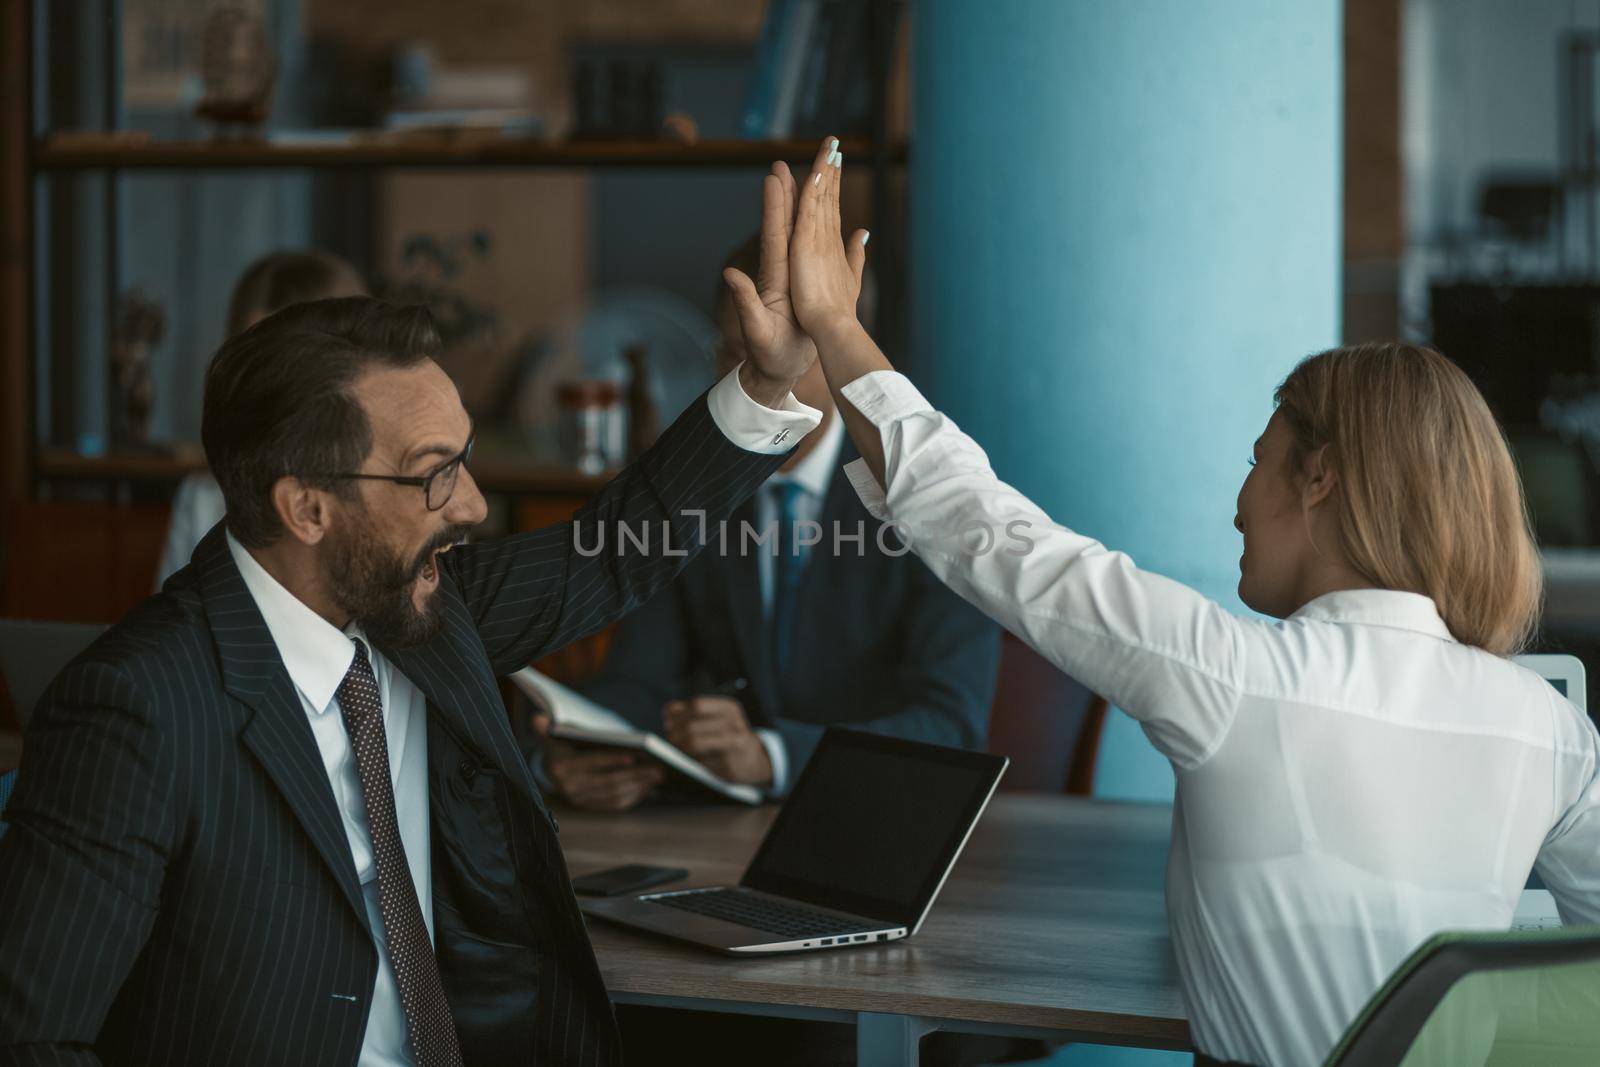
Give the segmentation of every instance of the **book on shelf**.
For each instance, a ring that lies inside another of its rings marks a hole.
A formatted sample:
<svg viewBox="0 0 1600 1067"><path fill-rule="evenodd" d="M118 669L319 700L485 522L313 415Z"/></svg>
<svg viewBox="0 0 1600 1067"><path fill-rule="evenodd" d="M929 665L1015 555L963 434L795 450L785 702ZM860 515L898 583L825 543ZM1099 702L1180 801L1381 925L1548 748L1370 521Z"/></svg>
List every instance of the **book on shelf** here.
<svg viewBox="0 0 1600 1067"><path fill-rule="evenodd" d="M771 137L771 127L778 90L779 63L778 58L789 21L798 5L798 0L768 0L764 21L757 44L741 119L741 133L746 138L761 139Z"/></svg>
<svg viewBox="0 0 1600 1067"><path fill-rule="evenodd" d="M764 798L760 790L752 786L727 781L656 733L640 729L616 712L600 705L532 668L525 668L511 675L512 683L552 718L549 736L587 747L602 747L648 754L676 776L723 797L751 805L760 804Z"/></svg>
<svg viewBox="0 0 1600 1067"><path fill-rule="evenodd" d="M855 0L770 0L756 49L741 129L750 138L868 134L871 126L872 78L871 32L872 6ZM892 36L898 23L899 5L890 5L890 32Z"/></svg>

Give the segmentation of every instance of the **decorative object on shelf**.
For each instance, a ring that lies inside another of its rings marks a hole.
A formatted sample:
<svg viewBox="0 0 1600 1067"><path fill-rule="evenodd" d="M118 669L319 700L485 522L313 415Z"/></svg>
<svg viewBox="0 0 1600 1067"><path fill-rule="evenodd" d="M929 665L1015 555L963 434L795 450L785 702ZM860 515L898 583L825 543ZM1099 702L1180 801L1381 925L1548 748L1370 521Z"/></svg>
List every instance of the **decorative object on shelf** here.
<svg viewBox="0 0 1600 1067"><path fill-rule="evenodd" d="M486 230L478 229L466 233L444 236L422 232L407 235L402 241L400 259L403 274L397 276L379 275L375 287L376 295L395 304L425 304L433 314L445 349L449 350L459 345L492 339L499 332L499 316L495 310L471 299L458 285L463 271L468 265L489 263L493 247L492 237Z"/></svg>
<svg viewBox="0 0 1600 1067"><path fill-rule="evenodd" d="M699 140L699 130L697 121L689 114L675 111L668 114L663 121L662 134L666 139L685 144L696 144Z"/></svg>
<svg viewBox="0 0 1600 1067"><path fill-rule="evenodd" d="M164 335L165 313L160 305L135 288L122 297L118 305L115 330L111 340L110 352L116 401L112 413L112 442L115 447L127 449L144 449L149 447L149 421L154 399L154 392L149 366L150 352Z"/></svg>
<svg viewBox="0 0 1600 1067"><path fill-rule="evenodd" d="M710 318L681 295L663 290L634 287L594 292L564 313L542 338L524 348L505 388L508 398L505 414L516 421L529 450L537 456L561 452L556 430L564 417L555 396L562 383L604 380L615 384L620 396L632 377L625 353L636 346L649 351L648 361L640 364L637 381L646 386L659 425L670 423L713 383L718 330ZM614 455L619 463L626 457L626 427L620 427Z"/></svg>
<svg viewBox="0 0 1600 1067"><path fill-rule="evenodd" d="M560 412L562 460L583 473L597 474L620 465L622 457L623 389L618 383L606 379L563 382L555 392Z"/></svg>
<svg viewBox="0 0 1600 1067"><path fill-rule="evenodd" d="M578 65L575 93L575 125L571 135L575 139L655 138L662 135L664 122L664 96L662 67L654 60L611 59L604 62L585 58Z"/></svg>
<svg viewBox="0 0 1600 1067"><path fill-rule="evenodd" d="M409 234L402 240L399 272L393 275L379 274L373 287L376 295L395 304L425 304L433 315L441 340L440 364L455 381L465 407L476 419L495 406L496 374L509 357L498 310L472 297L461 279L468 267L488 265L493 248L492 236L484 229L459 234L441 235L421 232Z"/></svg>
<svg viewBox="0 0 1600 1067"><path fill-rule="evenodd" d="M627 395L628 428L626 453L629 461L634 460L654 443L660 432L660 419L654 401L650 394L650 371L647 345L637 343L624 348L623 357L629 368Z"/></svg>
<svg viewBox="0 0 1600 1067"><path fill-rule="evenodd" d="M218 124L218 133L250 134L267 119L275 75L275 64L262 18L258 13L236 7L219 7L208 16L203 37L201 71L206 93L196 108L197 116Z"/></svg>
<svg viewBox="0 0 1600 1067"><path fill-rule="evenodd" d="M431 43L412 41L397 47L390 57L388 108L381 121L386 129L413 136L426 135L447 139L484 140L506 136L531 137L540 135L545 127L536 106L537 96L529 71L513 65L441 64Z"/></svg>

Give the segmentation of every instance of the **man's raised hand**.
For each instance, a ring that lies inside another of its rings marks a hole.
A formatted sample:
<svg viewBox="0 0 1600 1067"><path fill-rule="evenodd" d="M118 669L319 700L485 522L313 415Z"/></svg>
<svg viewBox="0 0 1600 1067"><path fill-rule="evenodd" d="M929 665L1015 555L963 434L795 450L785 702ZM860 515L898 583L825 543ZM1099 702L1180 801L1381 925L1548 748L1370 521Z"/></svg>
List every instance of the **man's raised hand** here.
<svg viewBox="0 0 1600 1067"><path fill-rule="evenodd" d="M762 384L781 387L781 395L810 369L816 358L815 346L799 327L790 301L788 256L796 199L796 183L786 164L776 163L763 182L763 210L760 242L761 260L755 281L734 267L724 270L724 278L730 288L752 366L747 368Z"/></svg>

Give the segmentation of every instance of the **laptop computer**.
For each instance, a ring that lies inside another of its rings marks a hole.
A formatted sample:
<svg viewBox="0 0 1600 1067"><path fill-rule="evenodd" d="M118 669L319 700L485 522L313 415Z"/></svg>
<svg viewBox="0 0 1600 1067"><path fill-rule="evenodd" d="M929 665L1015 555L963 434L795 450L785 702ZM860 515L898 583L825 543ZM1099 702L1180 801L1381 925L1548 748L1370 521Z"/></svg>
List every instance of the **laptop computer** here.
<svg viewBox="0 0 1600 1067"><path fill-rule="evenodd" d="M916 934L1008 765L1008 758L835 728L826 731L737 886L710 886L583 901L580 908L588 915L738 955L833 949L896 940Z"/></svg>
<svg viewBox="0 0 1600 1067"><path fill-rule="evenodd" d="M1557 654L1530 654L1515 657L1517 663L1534 671L1581 710L1587 711L1586 675L1583 663L1576 656ZM1510 930L1532 930L1557 928L1562 925L1554 898L1535 874L1530 874L1529 883L1519 896Z"/></svg>

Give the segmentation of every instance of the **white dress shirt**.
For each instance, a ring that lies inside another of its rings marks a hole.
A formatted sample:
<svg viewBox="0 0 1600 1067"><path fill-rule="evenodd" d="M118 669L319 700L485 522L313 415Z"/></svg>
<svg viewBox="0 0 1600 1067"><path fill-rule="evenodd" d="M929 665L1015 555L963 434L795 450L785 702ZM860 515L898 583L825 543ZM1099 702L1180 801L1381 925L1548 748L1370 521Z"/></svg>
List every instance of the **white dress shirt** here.
<svg viewBox="0 0 1600 1067"><path fill-rule="evenodd" d="M158 592L168 577L189 563L192 553L201 540L225 515L225 502L219 486L210 473L191 473L183 479L175 495L170 511L169 525L158 567L155 588Z"/></svg>
<svg viewBox="0 0 1600 1067"><path fill-rule="evenodd" d="M1533 672L1454 639L1428 597L1398 591L1344 591L1316 598L1283 622L1238 617L1176 582L1139 570L1130 559L1058 524L993 473L984 452L898 373L876 371L848 385L843 394L880 432L886 460L884 488L858 460L845 468L869 511L897 522L913 549L943 581L1069 673L1131 714L1176 770L1176 795L1167 879L1169 919L1194 1041L1213 1057L1284 1067L1319 1065L1372 993L1419 943L1440 929L1506 929L1530 868L1536 864L1567 923L1600 923L1600 739L1588 718Z"/></svg>
<svg viewBox="0 0 1600 1067"><path fill-rule="evenodd" d="M781 519L776 491L785 484L797 484L801 490L794 503L795 524L817 523L837 466L845 431L842 418L835 414L821 431L823 435L814 448L789 471L773 475L756 494L755 515L758 532L774 527ZM767 791L775 795L782 794L787 786L789 763L786 745L780 732L774 729L757 729L755 733L767 751L772 770L772 782ZM761 551L756 554L763 616L770 627L773 601L774 552L777 542L773 539L773 551ZM813 546L800 546L795 538L798 558L803 561ZM823 544L831 534L823 530Z"/></svg>
<svg viewBox="0 0 1600 1067"><path fill-rule="evenodd" d="M354 624L341 632L279 584L230 534L225 535L230 553L267 626L305 710L343 820L380 964L359 1061L360 1067L389 1067L412 1064L405 1019L394 971L385 942L375 862L358 771L335 694L354 657L356 637L366 643L382 701L398 828L430 940L435 932L431 901L431 842L427 780L426 699L411 681L395 669ZM821 413L787 396L781 410L769 408L747 397L734 371L714 386L707 397L711 419L731 442L748 451L777 454L788 451L821 420Z"/></svg>
<svg viewBox="0 0 1600 1067"><path fill-rule="evenodd" d="M418 689L387 660L354 625L341 632L279 584L229 533L228 547L276 645L308 717L345 828L367 912L368 926L379 954L379 968L359 1061L362 1067L412 1064L396 976L385 942L377 872L357 766L335 694L356 654L353 638L361 638L367 647L382 702L398 828L430 940L433 935L425 699Z"/></svg>

